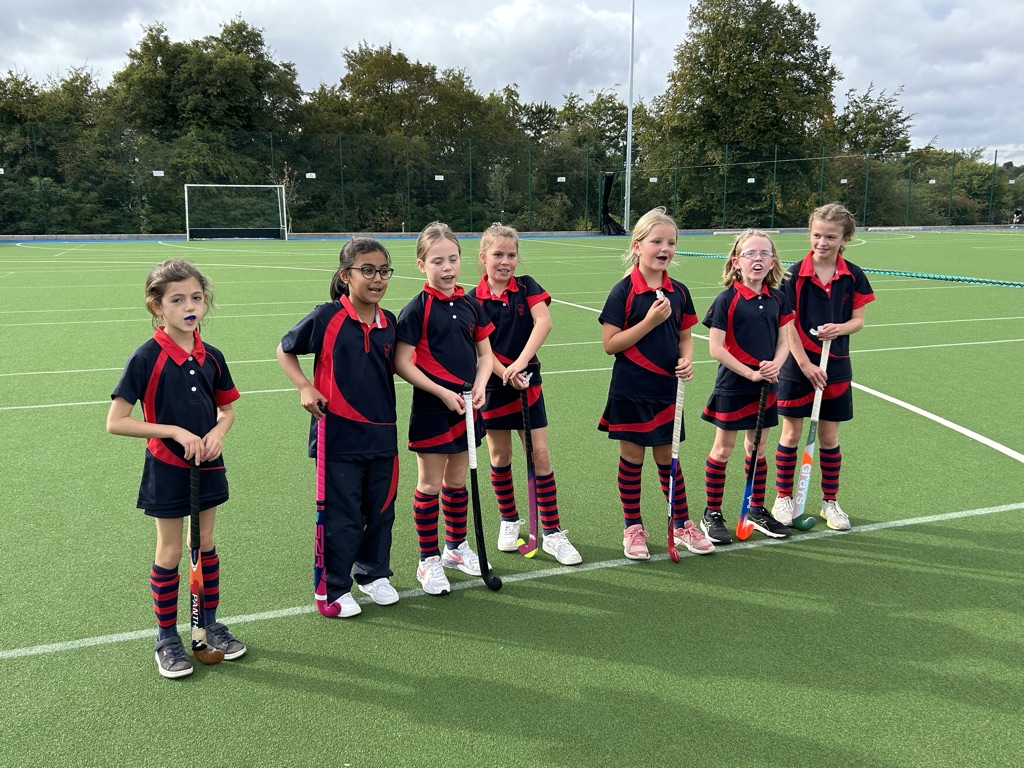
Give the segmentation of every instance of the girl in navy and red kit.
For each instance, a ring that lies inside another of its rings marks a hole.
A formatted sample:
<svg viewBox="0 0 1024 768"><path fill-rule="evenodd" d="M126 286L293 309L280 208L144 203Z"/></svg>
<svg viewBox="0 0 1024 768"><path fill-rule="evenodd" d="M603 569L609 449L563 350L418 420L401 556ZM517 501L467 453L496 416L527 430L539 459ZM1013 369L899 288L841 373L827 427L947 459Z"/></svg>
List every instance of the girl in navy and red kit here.
<svg viewBox="0 0 1024 768"><path fill-rule="evenodd" d="M764 231L748 230L736 238L723 269L723 284L727 287L714 300L703 321L709 329L710 355L720 363L714 388L701 417L716 426L715 442L706 460L705 479L707 505L700 527L714 544L730 544L732 540L721 511L727 465L740 431L745 431L745 474L750 472L751 456L757 456L748 519L755 529L770 537L783 538L788 535L787 528L773 519L763 507L767 471L766 450L768 430L778 423L776 400L778 375L789 350L785 326L794 319L784 296L776 287L783 274L774 244ZM760 443L753 446L761 388L766 381L770 384Z"/></svg>
<svg viewBox="0 0 1024 768"><path fill-rule="evenodd" d="M201 512L200 517L201 550L200 561L205 584L205 616L207 645L224 653L224 659L236 659L246 653L246 646L215 618L219 600L219 556L215 548L214 523L217 507L228 500L228 487L222 453L222 441L235 420L232 404L239 396L222 353L202 341L199 331L205 313L213 307L210 281L191 262L171 258L151 270L145 283L146 307L153 317L155 335L132 353L113 392L106 425L108 433L148 439L137 506L156 520L157 544L149 579L158 627L155 657L158 672L167 679L189 676L194 669L176 629L183 522L190 513L190 465L200 463ZM131 416L136 402L141 402L143 419Z"/></svg>
<svg viewBox="0 0 1024 768"><path fill-rule="evenodd" d="M690 328L698 322L690 293L684 284L669 277L668 268L674 256L678 227L661 206L643 215L636 223L626 260L630 267L624 279L613 287L600 316L604 351L615 358L607 403L598 428L620 444L618 487L624 515L623 547L626 558L645 561L650 558L640 507L642 467L647 446L651 448L664 496L668 498L672 435L678 379L691 380L693 344ZM697 554L710 554L715 547L689 518L684 479L679 469L673 482L676 490L672 517L675 543Z"/></svg>
<svg viewBox="0 0 1024 768"><path fill-rule="evenodd" d="M519 259L519 236L514 228L495 222L481 237L479 259L485 274L469 295L477 299L495 329L490 339L494 362L493 372L487 383L487 399L483 414L490 459L490 477L502 519L496 548L506 552L518 551L519 530L522 524L516 505L511 466L512 430L522 433L524 426L520 391L526 390L529 407L538 510L543 536L542 549L564 565L578 565L583 560L560 526L556 487L548 446L546 410L541 385L540 363L536 354L552 328L548 306L552 298L531 276L515 275Z"/></svg>
<svg viewBox="0 0 1024 768"><path fill-rule="evenodd" d="M318 305L282 338L276 353L281 366L299 392L302 407L311 414L309 456L316 457L317 421L326 419L325 449L324 552L327 609L320 612L329 617L353 617L363 610L352 596L353 583L377 605L392 605L400 599L391 583L390 557L398 467L394 361L397 323L394 315L379 306L393 272L389 252L375 239L356 237L344 246L330 288L331 302ZM298 355L314 354L314 378L311 383L301 368Z"/></svg>
<svg viewBox="0 0 1024 768"><path fill-rule="evenodd" d="M492 370L492 357L488 338L494 329L476 300L468 296L458 283L462 252L456 236L447 225L436 221L421 231L416 244L417 267L428 277L423 291L409 302L399 314L395 371L414 387L409 428L409 448L417 454L418 477L413 502L413 516L418 539L420 560L416 573L425 594L447 595L451 588L443 568L457 569L472 575L482 575L479 558L466 541L468 502L466 479L469 461L463 393L465 385L471 385L471 404L475 411L484 405L486 384ZM445 547L442 555L438 545L439 509L445 520ZM473 414L477 446L485 434L484 425L478 413Z"/></svg>
<svg viewBox="0 0 1024 768"><path fill-rule="evenodd" d="M843 205L832 203L816 208L809 218L810 253L788 269L781 286L796 315L796 320L789 328L789 356L780 373L779 412L783 417L783 426L776 454L776 488L778 495L772 509L773 516L784 524L791 524L794 512L793 480L804 419L811 414L815 390L823 389L817 438L823 500L819 514L833 530L849 530L850 520L837 501L842 458L838 437L840 423L853 419L852 378L849 337L864 327L866 305L876 299L864 271L844 258L844 249L856 230L856 220ZM823 341L831 339L827 373L819 367Z"/></svg>

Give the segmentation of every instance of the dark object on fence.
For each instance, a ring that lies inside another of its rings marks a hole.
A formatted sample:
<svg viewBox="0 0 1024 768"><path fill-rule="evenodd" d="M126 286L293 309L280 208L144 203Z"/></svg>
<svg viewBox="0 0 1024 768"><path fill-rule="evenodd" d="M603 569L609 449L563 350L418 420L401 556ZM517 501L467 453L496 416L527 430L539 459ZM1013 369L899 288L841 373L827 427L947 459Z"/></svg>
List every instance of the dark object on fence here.
<svg viewBox="0 0 1024 768"><path fill-rule="evenodd" d="M614 180L615 172L606 172L605 175L602 202L602 219L601 230L603 235L624 235L626 232L621 225L611 217L608 206Z"/></svg>

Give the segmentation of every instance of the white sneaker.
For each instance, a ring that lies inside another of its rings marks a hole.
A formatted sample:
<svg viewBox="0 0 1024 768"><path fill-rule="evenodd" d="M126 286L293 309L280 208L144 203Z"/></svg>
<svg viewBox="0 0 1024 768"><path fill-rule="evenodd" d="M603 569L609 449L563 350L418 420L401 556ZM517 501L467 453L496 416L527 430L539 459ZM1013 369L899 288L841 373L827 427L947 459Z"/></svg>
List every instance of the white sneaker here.
<svg viewBox="0 0 1024 768"><path fill-rule="evenodd" d="M368 584L358 584L358 588L365 594L371 597L372 601L376 604L382 606L391 605L399 601L399 595L386 577L382 577Z"/></svg>
<svg viewBox="0 0 1024 768"><path fill-rule="evenodd" d="M470 575L477 576L481 576L481 568L479 558L472 550L465 540L458 547L453 549L446 547L440 561L442 566L448 568L454 568Z"/></svg>
<svg viewBox="0 0 1024 768"><path fill-rule="evenodd" d="M823 501L820 516L826 520L829 528L841 531L851 529L851 524L847 515L835 500L829 500Z"/></svg>
<svg viewBox="0 0 1024 768"><path fill-rule="evenodd" d="M513 521L501 521L497 543L497 550L504 552L514 552L518 551L519 541L519 531L525 521L521 519Z"/></svg>
<svg viewBox="0 0 1024 768"><path fill-rule="evenodd" d="M582 558L580 554L567 538L567 531L560 530L552 533L543 535L542 544L543 551L553 556L560 564L567 565L574 565L582 562Z"/></svg>
<svg viewBox="0 0 1024 768"><path fill-rule="evenodd" d="M771 510L772 517L778 522L791 527L795 505L792 497L778 496L775 501Z"/></svg>
<svg viewBox="0 0 1024 768"><path fill-rule="evenodd" d="M440 556L432 556L420 561L416 575L425 593L431 595L444 595L450 592L450 585L441 565Z"/></svg>
<svg viewBox="0 0 1024 768"><path fill-rule="evenodd" d="M355 616L361 613L361 607L352 596L350 591L331 603L339 608L337 616L344 618Z"/></svg>

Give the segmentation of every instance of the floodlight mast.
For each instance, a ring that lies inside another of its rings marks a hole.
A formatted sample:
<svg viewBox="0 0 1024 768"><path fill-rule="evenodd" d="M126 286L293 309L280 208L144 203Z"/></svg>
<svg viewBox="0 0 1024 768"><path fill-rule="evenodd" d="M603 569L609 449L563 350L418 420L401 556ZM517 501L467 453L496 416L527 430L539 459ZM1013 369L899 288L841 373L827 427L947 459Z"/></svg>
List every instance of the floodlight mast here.
<svg viewBox="0 0 1024 768"><path fill-rule="evenodd" d="M634 48L635 0L631 0L631 17L629 51L629 80L628 91L626 153L625 182L625 210L623 218L624 228L627 232L631 230L630 217L631 195L632 147L633 96Z"/></svg>

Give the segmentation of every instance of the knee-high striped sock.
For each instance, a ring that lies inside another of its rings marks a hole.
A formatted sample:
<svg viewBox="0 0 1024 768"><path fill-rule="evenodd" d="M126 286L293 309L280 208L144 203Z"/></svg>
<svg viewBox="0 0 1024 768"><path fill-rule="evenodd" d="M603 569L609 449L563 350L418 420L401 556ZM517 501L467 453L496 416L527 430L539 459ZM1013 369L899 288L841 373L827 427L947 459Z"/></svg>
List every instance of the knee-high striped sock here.
<svg viewBox="0 0 1024 768"><path fill-rule="evenodd" d="M724 492L727 462L720 462L714 459L709 455L706 460L705 469L705 487L707 503L707 508L711 511L720 512Z"/></svg>
<svg viewBox="0 0 1024 768"><path fill-rule="evenodd" d="M219 557L215 548L207 552L201 552L200 559L204 582L204 617L206 626L216 622L216 610L219 604Z"/></svg>
<svg viewBox="0 0 1024 768"><path fill-rule="evenodd" d="M819 451L821 471L821 486L824 500L836 500L839 488L839 481L842 459L839 445L833 448L823 448Z"/></svg>
<svg viewBox="0 0 1024 768"><path fill-rule="evenodd" d="M515 521L519 519L515 496L511 464L501 467L490 464L490 479L496 498L502 521Z"/></svg>
<svg viewBox="0 0 1024 768"><path fill-rule="evenodd" d="M560 527L559 515L557 501L557 491L554 474L550 474L536 477L536 487L538 511L543 534L555 533Z"/></svg>
<svg viewBox="0 0 1024 768"><path fill-rule="evenodd" d="M675 478L675 495L672 512L673 522L673 527L681 529L688 519L688 505L685 484L681 468L677 463ZM668 501L669 491L669 478L671 471L671 464L657 464L660 484L666 501Z"/></svg>
<svg viewBox="0 0 1024 768"><path fill-rule="evenodd" d="M450 548L456 548L465 541L467 529L468 499L469 495L466 487L456 488L449 488L442 485L441 500L441 508L445 522L445 534L446 546Z"/></svg>
<svg viewBox="0 0 1024 768"><path fill-rule="evenodd" d="M177 608L180 577L177 569L167 569L159 566L154 563L151 567L150 578L152 595L158 627L157 642L177 635Z"/></svg>
<svg viewBox="0 0 1024 768"><path fill-rule="evenodd" d="M776 491L779 496L792 497L793 493L793 481L796 464L797 446L789 447L778 444L776 451L775 459L776 467Z"/></svg>
<svg viewBox="0 0 1024 768"><path fill-rule="evenodd" d="M764 501L767 473L767 462L766 457L758 456L756 462L754 474L754 480L750 504L751 509L759 509L764 506ZM750 470L750 456L746 456L744 470L746 475Z"/></svg>
<svg viewBox="0 0 1024 768"><path fill-rule="evenodd" d="M620 456L617 481L620 500L623 508L624 524L626 528L638 524L643 524L640 506L642 464L633 464Z"/></svg>
<svg viewBox="0 0 1024 768"><path fill-rule="evenodd" d="M433 556L440 556L438 540L439 495L435 494L426 494L417 489L414 491L413 508L413 517L418 543L420 560Z"/></svg>

